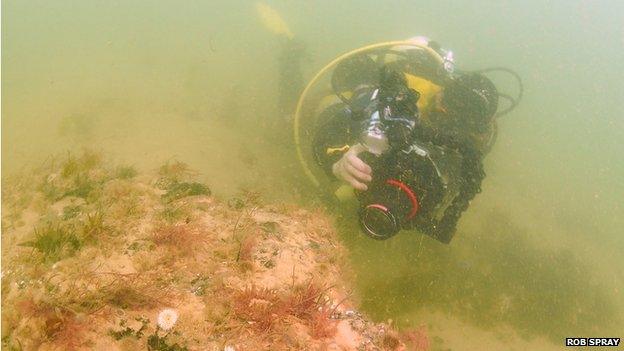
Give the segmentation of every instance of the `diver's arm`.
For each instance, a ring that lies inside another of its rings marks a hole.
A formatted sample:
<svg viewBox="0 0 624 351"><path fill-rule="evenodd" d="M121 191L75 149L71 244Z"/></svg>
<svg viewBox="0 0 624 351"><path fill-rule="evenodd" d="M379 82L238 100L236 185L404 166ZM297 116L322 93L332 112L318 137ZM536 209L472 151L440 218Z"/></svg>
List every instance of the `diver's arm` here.
<svg viewBox="0 0 624 351"><path fill-rule="evenodd" d="M357 190L366 191L369 187L365 184L372 180L372 168L359 158L358 154L367 150L359 143L349 148L349 150L336 162L332 166L332 173L338 178L348 183Z"/></svg>

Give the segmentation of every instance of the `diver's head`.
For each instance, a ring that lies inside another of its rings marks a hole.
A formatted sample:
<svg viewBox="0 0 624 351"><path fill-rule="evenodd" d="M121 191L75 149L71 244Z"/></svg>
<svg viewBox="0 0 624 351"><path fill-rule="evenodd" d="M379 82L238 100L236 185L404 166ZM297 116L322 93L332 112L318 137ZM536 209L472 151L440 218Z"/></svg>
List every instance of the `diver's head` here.
<svg viewBox="0 0 624 351"><path fill-rule="evenodd" d="M465 74L457 77L445 88L441 99L441 103L446 115L446 119L462 132L466 132L474 134L478 134L486 132L490 126L498 107L498 92L493 82L483 75L474 73L470 74Z"/></svg>

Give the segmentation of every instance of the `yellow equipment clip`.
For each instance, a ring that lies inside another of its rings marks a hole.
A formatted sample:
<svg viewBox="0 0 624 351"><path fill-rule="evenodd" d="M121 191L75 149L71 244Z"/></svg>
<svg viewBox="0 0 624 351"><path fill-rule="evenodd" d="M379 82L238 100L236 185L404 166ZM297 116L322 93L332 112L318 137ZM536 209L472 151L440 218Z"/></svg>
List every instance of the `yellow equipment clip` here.
<svg viewBox="0 0 624 351"><path fill-rule="evenodd" d="M348 145L344 145L344 146L337 148L327 148L326 153L327 155L331 155L335 153L341 152L345 152L349 150L350 148L350 146Z"/></svg>

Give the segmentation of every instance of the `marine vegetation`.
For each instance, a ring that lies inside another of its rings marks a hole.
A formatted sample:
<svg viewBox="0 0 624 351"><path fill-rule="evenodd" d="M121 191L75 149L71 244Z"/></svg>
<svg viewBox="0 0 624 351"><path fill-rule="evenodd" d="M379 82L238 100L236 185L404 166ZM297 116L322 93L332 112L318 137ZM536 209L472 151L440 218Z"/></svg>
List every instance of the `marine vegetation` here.
<svg viewBox="0 0 624 351"><path fill-rule="evenodd" d="M351 274L332 226L323 209L302 209L295 206L264 204L260 195L249 188L234 198L221 200L212 196L209 186L198 181L199 175L181 161L168 162L155 172L143 174L128 166L109 167L100 154L87 151L59 157L32 171L3 181L2 244L2 347L8 350L148 350L171 351L194 350L276 350L309 349L414 350L428 350L427 330L396 332L390 325L372 322L353 309L357 300L349 287Z"/></svg>

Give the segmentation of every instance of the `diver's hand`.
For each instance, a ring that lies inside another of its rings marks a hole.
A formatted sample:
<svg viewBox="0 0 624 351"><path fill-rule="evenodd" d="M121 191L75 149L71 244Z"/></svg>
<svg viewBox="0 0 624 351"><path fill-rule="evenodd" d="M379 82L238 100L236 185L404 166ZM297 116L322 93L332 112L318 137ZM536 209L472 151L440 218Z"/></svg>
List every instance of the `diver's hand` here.
<svg viewBox="0 0 624 351"><path fill-rule="evenodd" d="M363 191L369 189L365 183L372 181L372 171L371 167L361 160L357 155L367 149L362 144L356 144L349 149L342 157L342 158L332 165L332 173L338 178L348 183L356 189Z"/></svg>

